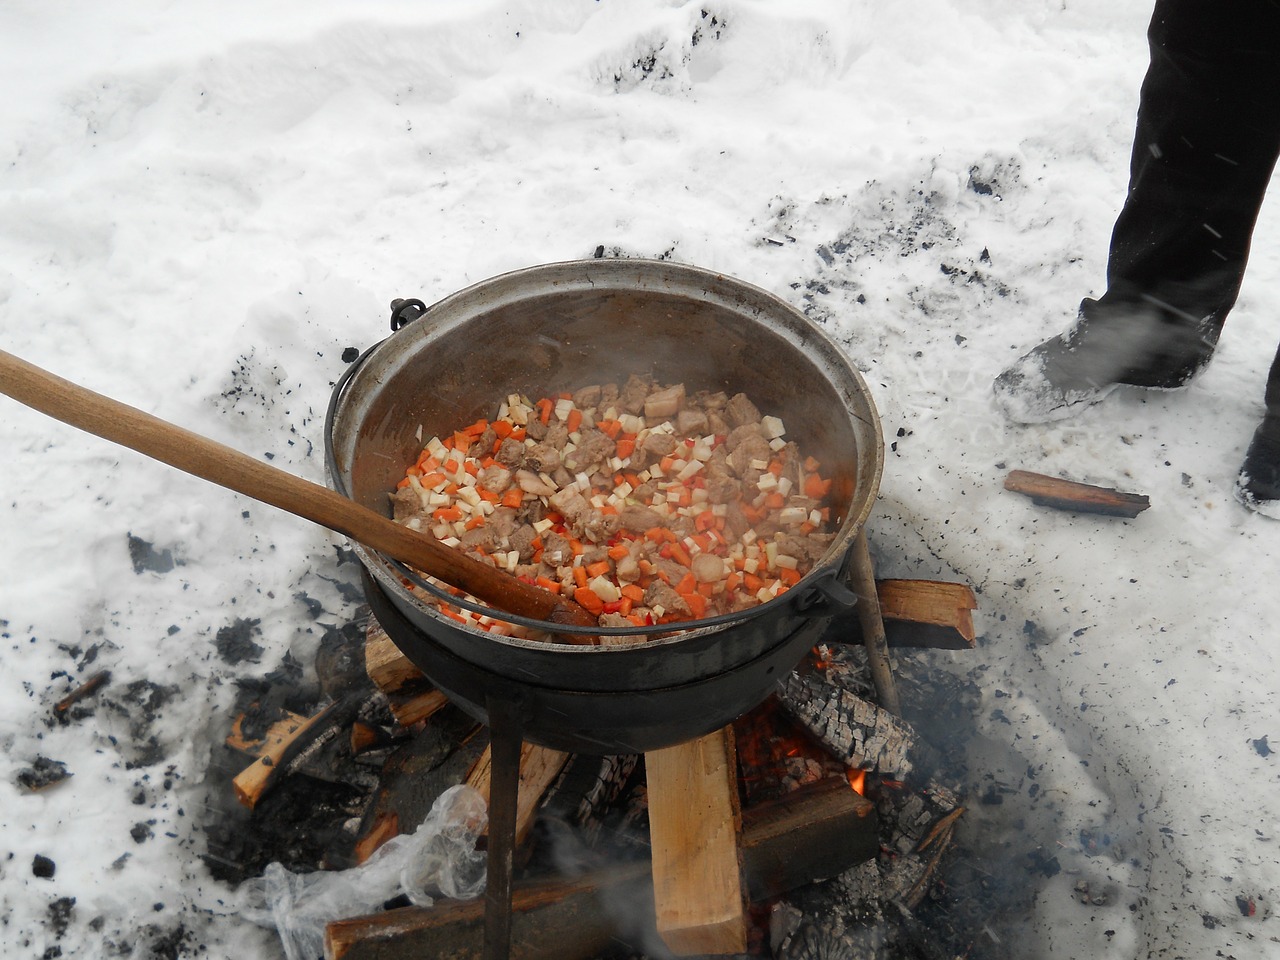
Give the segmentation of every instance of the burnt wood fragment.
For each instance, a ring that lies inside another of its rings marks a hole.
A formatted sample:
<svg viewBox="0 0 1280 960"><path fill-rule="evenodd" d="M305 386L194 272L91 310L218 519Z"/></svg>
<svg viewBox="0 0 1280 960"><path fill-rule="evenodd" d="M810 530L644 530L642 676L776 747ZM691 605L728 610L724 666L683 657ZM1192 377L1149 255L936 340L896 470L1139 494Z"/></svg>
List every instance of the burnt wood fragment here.
<svg viewBox="0 0 1280 960"><path fill-rule="evenodd" d="M1151 505L1147 495L1123 493L1115 489L1053 477L1023 470L1014 470L1009 473L1004 482L1004 489L1030 497L1035 504L1063 510L1133 518Z"/></svg>

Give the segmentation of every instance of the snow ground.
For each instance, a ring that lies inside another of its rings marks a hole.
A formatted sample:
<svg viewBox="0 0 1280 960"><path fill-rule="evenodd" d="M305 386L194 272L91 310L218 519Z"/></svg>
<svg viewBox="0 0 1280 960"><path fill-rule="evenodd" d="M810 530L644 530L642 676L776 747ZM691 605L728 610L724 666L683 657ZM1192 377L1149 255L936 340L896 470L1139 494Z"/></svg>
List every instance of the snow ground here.
<svg viewBox="0 0 1280 960"><path fill-rule="evenodd" d="M990 380L1006 363L1071 320L1080 297L1100 293L1109 228L1123 194L1149 6L1135 0L684 2L677 0L168 4L140 1L110 5L9 3L0 12L0 344L60 375L319 481L322 412L345 349L380 339L392 297L436 298L507 269L594 254L665 257L723 271L784 296L824 326L867 374L891 449L869 532L883 575L959 577L979 590L983 636L978 652L938 656L940 667L974 673L984 698L974 772L1009 788L1004 806L974 808L972 830L1023 817L1024 848L1056 851L1064 871L1046 880L1016 942L1019 957L1268 957L1276 950L1278 771L1266 741L1276 728L1280 668L1269 650L1280 602L1265 586L1277 569L1277 527L1234 504L1230 486L1258 417L1280 309L1280 213L1264 210L1245 287L1211 368L1183 393L1120 392L1073 420L1038 428L1008 425L990 403ZM334 586L339 538L62 426L3 400L0 613L0 940L7 956L278 956L272 936L243 922L236 892L211 880L200 860L205 768L226 731L234 680L269 673L287 652L306 662L324 623L343 623L353 609ZM1149 494L1153 507L1132 521L1054 513L1001 490L1002 477L1017 467ZM119 708L65 726L49 721L52 705L91 672L110 668ZM229 665L216 653L216 632L240 618L258 620L260 663ZM23 791L17 776L41 755L63 761L75 776L48 792ZM172 570L134 572L130 536L172 552ZM1105 904L1082 906L1071 892L1079 878L1108 891ZM33 875L36 854L57 865L52 879ZM324 607L313 622L300 594Z"/></svg>

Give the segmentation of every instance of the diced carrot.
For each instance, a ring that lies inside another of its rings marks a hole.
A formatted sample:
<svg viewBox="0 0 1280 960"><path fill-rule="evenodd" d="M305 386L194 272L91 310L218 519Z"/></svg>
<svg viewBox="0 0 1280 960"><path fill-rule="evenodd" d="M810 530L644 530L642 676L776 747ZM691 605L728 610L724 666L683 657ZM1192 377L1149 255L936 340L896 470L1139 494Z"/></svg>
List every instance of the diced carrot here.
<svg viewBox="0 0 1280 960"><path fill-rule="evenodd" d="M537 576L535 583L544 589L557 594L561 592L561 583L544 576Z"/></svg>
<svg viewBox="0 0 1280 960"><path fill-rule="evenodd" d="M622 426L621 421L614 419L603 419L596 422L596 427L611 438L616 440L621 432Z"/></svg>
<svg viewBox="0 0 1280 960"><path fill-rule="evenodd" d="M631 599L635 603L642 603L644 599L644 589L633 583L629 583L621 586L621 591L624 597Z"/></svg>
<svg viewBox="0 0 1280 960"><path fill-rule="evenodd" d="M743 583L747 590L754 594L764 585L764 581L759 577L753 574L744 571L742 575Z"/></svg>
<svg viewBox="0 0 1280 960"><path fill-rule="evenodd" d="M523 490L518 487L513 487L504 492L500 501L501 505L505 507L515 508L519 508L523 501L524 494Z"/></svg>
<svg viewBox="0 0 1280 960"><path fill-rule="evenodd" d="M546 425L549 424L550 416L555 404L552 400L546 398L538 400L535 405L539 411L539 418L542 424Z"/></svg>
<svg viewBox="0 0 1280 960"><path fill-rule="evenodd" d="M583 544L578 540L574 538L570 538L569 541L574 558L583 555L585 549Z"/></svg>
<svg viewBox="0 0 1280 960"><path fill-rule="evenodd" d="M621 459L626 459L632 456L636 447L636 443L634 437L625 436L617 440L615 454Z"/></svg>
<svg viewBox="0 0 1280 960"><path fill-rule="evenodd" d="M593 591L588 588L580 585L574 592L574 598L576 602L590 613L597 616L603 611L603 601Z"/></svg>
<svg viewBox="0 0 1280 960"><path fill-rule="evenodd" d="M471 530L483 525L485 523L485 519L482 514L478 514L465 523L464 528L468 530Z"/></svg>
<svg viewBox="0 0 1280 960"><path fill-rule="evenodd" d="M674 464L675 458L669 455L661 458L660 463L660 468L664 474L669 472L672 468Z"/></svg>
<svg viewBox="0 0 1280 960"><path fill-rule="evenodd" d="M610 570L610 565L607 560L603 560L587 565L585 568L587 576L592 578L607 575Z"/></svg>
<svg viewBox="0 0 1280 960"><path fill-rule="evenodd" d="M585 569L579 565L572 568L574 580L580 588L585 588L588 581L588 577Z"/></svg>
<svg viewBox="0 0 1280 960"><path fill-rule="evenodd" d="M802 576L797 569L783 567L779 569L779 579L785 584L789 586L799 582Z"/></svg>
<svg viewBox="0 0 1280 960"><path fill-rule="evenodd" d="M811 473L816 473L820 467L820 462L811 456L807 456L803 462L804 469Z"/></svg>
<svg viewBox="0 0 1280 960"><path fill-rule="evenodd" d="M671 543L671 558L685 566L689 566L692 561L688 552L682 543L678 541Z"/></svg>
<svg viewBox="0 0 1280 960"><path fill-rule="evenodd" d="M453 522L462 519L462 513L460 508L457 504L446 507L439 508L432 512L432 518L438 522L445 521Z"/></svg>
<svg viewBox="0 0 1280 960"><path fill-rule="evenodd" d="M700 619L705 616L707 608L707 598L696 592L689 593L680 593L681 596L688 605L695 619Z"/></svg>
<svg viewBox="0 0 1280 960"><path fill-rule="evenodd" d="M397 483L397 489L402 489L410 485L409 477L406 476Z"/></svg>
<svg viewBox="0 0 1280 960"><path fill-rule="evenodd" d="M695 526L698 531L705 531L714 527L717 516L709 509L701 512L694 517Z"/></svg>
<svg viewBox="0 0 1280 960"><path fill-rule="evenodd" d="M466 428L462 431L474 438L480 436L489 426L489 420L481 418Z"/></svg>
<svg viewBox="0 0 1280 960"><path fill-rule="evenodd" d="M501 503L501 495L487 488L477 485L476 488L477 493L483 501L494 504Z"/></svg>
<svg viewBox="0 0 1280 960"><path fill-rule="evenodd" d="M684 594L696 592L697 588L697 581L691 572L685 574L675 586L677 593Z"/></svg>
<svg viewBox="0 0 1280 960"><path fill-rule="evenodd" d="M713 581L708 581L710 582L699 583L697 587L697 592L708 599L713 596L715 588L717 584Z"/></svg>
<svg viewBox="0 0 1280 960"><path fill-rule="evenodd" d="M499 439L505 439L511 435L514 426L510 421L502 420L495 420L491 425L494 432Z"/></svg>
<svg viewBox="0 0 1280 960"><path fill-rule="evenodd" d="M524 427L514 427L509 437L513 440L523 442L526 438L526 431Z"/></svg>
<svg viewBox="0 0 1280 960"><path fill-rule="evenodd" d="M617 561L626 557L629 553L629 547L624 543L620 543L607 549L607 554L610 559Z"/></svg>
<svg viewBox="0 0 1280 960"><path fill-rule="evenodd" d="M583 420L583 412L575 407L569 411L566 421L566 426L570 434L579 430Z"/></svg>
<svg viewBox="0 0 1280 960"><path fill-rule="evenodd" d="M815 473L811 473L806 476L803 487L805 496L809 497L816 500L820 500L827 495L830 489L832 481L829 479L825 480Z"/></svg>
<svg viewBox="0 0 1280 960"><path fill-rule="evenodd" d="M724 581L726 591L731 592L737 589L742 582L743 578L741 573L734 571L729 574Z"/></svg>
<svg viewBox="0 0 1280 960"><path fill-rule="evenodd" d="M768 472L772 473L775 477L781 476L784 468L782 462L775 458L770 461L768 465Z"/></svg>
<svg viewBox="0 0 1280 960"><path fill-rule="evenodd" d="M770 494L765 498L764 505L768 510L780 510L785 506L786 500L781 493L774 492Z"/></svg>
<svg viewBox="0 0 1280 960"><path fill-rule="evenodd" d="M620 615L625 616L629 615L633 606L633 602L631 598L624 595L618 602L618 607L617 611Z"/></svg>

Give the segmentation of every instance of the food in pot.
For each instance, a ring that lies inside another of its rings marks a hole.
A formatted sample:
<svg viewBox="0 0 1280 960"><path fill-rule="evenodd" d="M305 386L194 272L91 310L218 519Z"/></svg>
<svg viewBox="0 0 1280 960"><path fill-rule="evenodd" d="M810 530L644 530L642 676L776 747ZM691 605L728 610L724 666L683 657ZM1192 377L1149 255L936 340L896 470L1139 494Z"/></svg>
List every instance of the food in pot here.
<svg viewBox="0 0 1280 960"><path fill-rule="evenodd" d="M635 374L624 384L595 385L532 402L520 395L509 395L493 416L429 441L392 496L395 520L553 592L570 596L608 627L640 627L694 620L734 612L772 599L799 581L825 552L834 537L825 500L832 481L786 437L782 421L761 413L747 395L702 391L688 396L683 384L661 385ZM442 604L441 612L473 627L505 635L530 635L516 625Z"/></svg>

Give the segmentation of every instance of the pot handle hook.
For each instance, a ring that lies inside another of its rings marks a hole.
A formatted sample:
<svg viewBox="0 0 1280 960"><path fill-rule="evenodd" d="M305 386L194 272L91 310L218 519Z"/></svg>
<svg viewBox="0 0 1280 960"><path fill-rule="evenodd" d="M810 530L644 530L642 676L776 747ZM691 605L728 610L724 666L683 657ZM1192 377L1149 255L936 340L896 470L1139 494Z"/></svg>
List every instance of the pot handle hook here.
<svg viewBox="0 0 1280 960"><path fill-rule="evenodd" d="M392 301L390 305L391 309L390 327L393 332L397 332L405 326L424 315L430 309L422 300L415 298L404 299L398 298Z"/></svg>
<svg viewBox="0 0 1280 960"><path fill-rule="evenodd" d="M852 610L858 601L858 594L848 586L838 569L832 569L814 581L808 592L797 600L795 610L802 615L810 617L837 616Z"/></svg>

